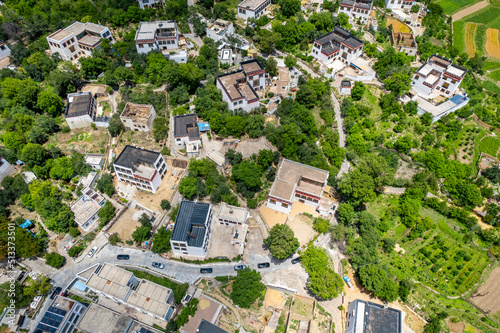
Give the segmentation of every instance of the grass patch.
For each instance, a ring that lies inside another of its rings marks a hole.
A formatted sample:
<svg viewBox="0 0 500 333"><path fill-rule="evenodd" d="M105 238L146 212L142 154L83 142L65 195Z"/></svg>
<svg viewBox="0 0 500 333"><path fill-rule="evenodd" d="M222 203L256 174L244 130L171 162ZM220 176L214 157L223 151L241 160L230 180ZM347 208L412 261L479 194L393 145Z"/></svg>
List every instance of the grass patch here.
<svg viewBox="0 0 500 333"><path fill-rule="evenodd" d="M465 51L466 50L465 43L465 22L461 20L458 21L454 22L453 23L453 44L461 53Z"/></svg>
<svg viewBox="0 0 500 333"><path fill-rule="evenodd" d="M495 69L500 68L500 62L492 60L487 60L484 62L483 69L486 70L491 70Z"/></svg>
<svg viewBox="0 0 500 333"><path fill-rule="evenodd" d="M491 92L498 94L500 94L500 87L498 87L498 85L491 81L487 81L489 80L485 81L484 81L481 86L485 89Z"/></svg>
<svg viewBox="0 0 500 333"><path fill-rule="evenodd" d="M480 152L483 152L492 156L496 157L497 155L498 148L500 147L500 139L493 137L489 136L482 139L479 145L479 148Z"/></svg>
<svg viewBox="0 0 500 333"><path fill-rule="evenodd" d="M470 6L480 1L481 0L442 0L437 2L443 9L445 14L449 15L459 11L466 7Z"/></svg>
<svg viewBox="0 0 500 333"><path fill-rule="evenodd" d="M497 19L500 15L500 8L494 7L490 5L488 5L488 6L462 19L466 22L468 22L481 23L487 25L491 23Z"/></svg>
<svg viewBox="0 0 500 333"><path fill-rule="evenodd" d="M492 79L496 81L500 81L500 70L498 70L490 72L487 76Z"/></svg>
<svg viewBox="0 0 500 333"><path fill-rule="evenodd" d="M476 52L482 55L485 54L486 34L486 26L482 25L478 25L475 33L474 40L476 47Z"/></svg>
<svg viewBox="0 0 500 333"><path fill-rule="evenodd" d="M155 275L145 272L137 270L128 269L128 271L132 272L137 278L144 279L165 287L170 289L173 291L174 295L175 302L178 303L181 301L189 286L189 284L187 283L180 284L176 283L169 279L165 277L159 277Z"/></svg>

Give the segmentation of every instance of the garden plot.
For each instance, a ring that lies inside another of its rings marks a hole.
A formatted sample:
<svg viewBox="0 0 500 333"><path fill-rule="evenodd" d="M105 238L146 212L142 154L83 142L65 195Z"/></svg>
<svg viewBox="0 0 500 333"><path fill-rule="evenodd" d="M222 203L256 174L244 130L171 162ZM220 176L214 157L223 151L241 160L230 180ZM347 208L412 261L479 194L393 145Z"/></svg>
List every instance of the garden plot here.
<svg viewBox="0 0 500 333"><path fill-rule="evenodd" d="M493 314L500 312L500 267L495 268L486 281L471 297L470 299L475 305L481 309L486 313Z"/></svg>
<svg viewBox="0 0 500 333"><path fill-rule="evenodd" d="M397 33L397 32L410 33L411 31L411 29L406 25L402 22L394 18L389 17L388 16L386 25L388 28L391 24L393 28L393 31Z"/></svg>
<svg viewBox="0 0 500 333"><path fill-rule="evenodd" d="M475 36L477 28L477 24L467 22L465 28L465 42L466 50L468 54L470 57L474 57L475 53L476 53Z"/></svg>
<svg viewBox="0 0 500 333"><path fill-rule="evenodd" d="M109 133L107 128L98 128L94 130L90 128L80 128L69 131L69 133L58 132L51 136L45 146L56 145L64 152L69 152L73 150L83 153L104 153L106 149L109 139Z"/></svg>
<svg viewBox="0 0 500 333"><path fill-rule="evenodd" d="M499 30L490 28L486 30L486 42L485 49L489 57L500 59L500 55L499 34Z"/></svg>

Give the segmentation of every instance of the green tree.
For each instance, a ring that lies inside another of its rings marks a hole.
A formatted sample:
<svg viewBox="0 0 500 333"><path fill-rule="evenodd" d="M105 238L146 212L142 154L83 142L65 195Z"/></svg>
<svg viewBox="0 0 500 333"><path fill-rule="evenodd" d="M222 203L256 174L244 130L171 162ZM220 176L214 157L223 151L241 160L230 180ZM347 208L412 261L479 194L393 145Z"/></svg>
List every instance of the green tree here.
<svg viewBox="0 0 500 333"><path fill-rule="evenodd" d="M38 94L37 103L37 107L43 112L47 112L50 116L54 117L58 117L62 113L64 106L62 99L60 96L53 92L53 89L46 89L48 90L43 90Z"/></svg>
<svg viewBox="0 0 500 333"><path fill-rule="evenodd" d="M181 180L181 181L178 188L180 194L181 193L186 199L190 200L194 198L197 192L196 190L197 180L195 177L186 177Z"/></svg>
<svg viewBox="0 0 500 333"><path fill-rule="evenodd" d="M125 128L120 118L120 114L118 113L114 113L109 122L108 130L111 136L114 137L118 136L118 135L124 131L125 131Z"/></svg>
<svg viewBox="0 0 500 333"><path fill-rule="evenodd" d="M407 93L411 87L411 83L412 77L411 73L407 71L400 71L395 73L391 76L384 80L385 86L386 84L386 89L391 91L397 95L401 96Z"/></svg>
<svg viewBox="0 0 500 333"><path fill-rule="evenodd" d="M277 75L278 73L277 62L274 57L270 57L266 60L265 71L272 77L278 76Z"/></svg>
<svg viewBox="0 0 500 333"><path fill-rule="evenodd" d="M73 258L78 256L81 252L82 250L83 252L83 248L84 247L75 245L76 246L71 247L68 251L68 255Z"/></svg>
<svg viewBox="0 0 500 333"><path fill-rule="evenodd" d="M106 201L106 202L103 207L99 210L97 214L100 220L99 223L99 227L101 228L105 226L115 215L115 208L110 201Z"/></svg>
<svg viewBox="0 0 500 333"><path fill-rule="evenodd" d="M357 81L354 85L351 92L351 96L353 100L357 101L361 100L363 96L366 89L364 83Z"/></svg>
<svg viewBox="0 0 500 333"><path fill-rule="evenodd" d="M338 208L336 212L337 212L337 218L341 223L345 225L349 225L353 224L353 221L356 216L354 209L349 203L341 203Z"/></svg>
<svg viewBox="0 0 500 333"><path fill-rule="evenodd" d="M72 178L75 173L73 167L72 161L69 157L65 156L57 159L53 161L49 174L51 178L56 179L68 180Z"/></svg>
<svg viewBox="0 0 500 333"><path fill-rule="evenodd" d="M152 125L153 133L153 137L157 143L162 140L163 140L167 137L168 131L167 121L164 117L160 116L161 117L156 117L153 121L153 127Z"/></svg>
<svg viewBox="0 0 500 333"><path fill-rule="evenodd" d="M317 218L313 226L316 231L320 233L326 233L329 231L329 227L330 225L328 220L321 218Z"/></svg>
<svg viewBox="0 0 500 333"><path fill-rule="evenodd" d="M164 210L166 211L170 210L171 206L170 202L168 200L164 199L162 199L160 203L160 207Z"/></svg>
<svg viewBox="0 0 500 333"><path fill-rule="evenodd" d="M285 58L284 62L285 64L288 68L291 68L297 65L297 61L295 57L291 55L287 55Z"/></svg>
<svg viewBox="0 0 500 333"><path fill-rule="evenodd" d="M375 264L370 264L359 268L358 272L362 285L368 290L374 292L375 296L387 301L391 302L398 298L398 285L389 277L387 272L381 267Z"/></svg>
<svg viewBox="0 0 500 333"><path fill-rule="evenodd" d="M267 245L271 253L275 258L280 259L284 259L288 257L294 253L300 245L298 239L294 236L294 232L288 225L284 224L277 224L271 229L268 237L264 240L264 244Z"/></svg>
<svg viewBox="0 0 500 333"><path fill-rule="evenodd" d="M81 234L80 230L76 227L70 227L69 230L69 234L70 236L75 238L81 235Z"/></svg>
<svg viewBox="0 0 500 333"><path fill-rule="evenodd" d="M232 291L230 297L233 303L243 308L249 308L258 298L262 296L266 288L264 284L261 281L261 277L260 273L254 270L251 270L247 269L238 271L237 276L232 284Z"/></svg>
<svg viewBox="0 0 500 333"><path fill-rule="evenodd" d="M54 252L50 252L52 253L48 253L45 257L45 261L47 265L57 268L60 268L64 263L64 257Z"/></svg>
<svg viewBox="0 0 500 333"><path fill-rule="evenodd" d="M284 16L288 18L292 16L301 10L301 4L300 0L281 0L280 2L281 10Z"/></svg>
<svg viewBox="0 0 500 333"><path fill-rule="evenodd" d="M413 13L418 13L420 9L420 6L418 4L414 4L411 8L410 11Z"/></svg>
<svg viewBox="0 0 500 333"><path fill-rule="evenodd" d="M137 227L135 231L132 234L132 238L135 242L139 244L146 241L150 238L151 234L151 228L147 226L140 226L142 227Z"/></svg>
<svg viewBox="0 0 500 333"><path fill-rule="evenodd" d="M104 173L101 177L101 178L96 181L96 189L102 193L106 194L110 197L114 194L115 190L113 183L113 177L108 173Z"/></svg>
<svg viewBox="0 0 500 333"><path fill-rule="evenodd" d="M309 280L308 287L314 294L324 299L331 299L337 297L342 292L344 283L338 274L335 273L329 266L329 258L324 249L310 245L303 255L301 262L309 276Z"/></svg>
<svg viewBox="0 0 500 333"><path fill-rule="evenodd" d="M151 250L152 252L161 254L162 253L166 253L170 251L171 247L170 243L171 231L170 231L165 228L159 228L157 232L153 237Z"/></svg>
<svg viewBox="0 0 500 333"><path fill-rule="evenodd" d="M32 143L28 143L22 150L21 154L21 158L26 164L28 166L32 168L36 165L43 166L48 157L48 153L46 149L41 145Z"/></svg>

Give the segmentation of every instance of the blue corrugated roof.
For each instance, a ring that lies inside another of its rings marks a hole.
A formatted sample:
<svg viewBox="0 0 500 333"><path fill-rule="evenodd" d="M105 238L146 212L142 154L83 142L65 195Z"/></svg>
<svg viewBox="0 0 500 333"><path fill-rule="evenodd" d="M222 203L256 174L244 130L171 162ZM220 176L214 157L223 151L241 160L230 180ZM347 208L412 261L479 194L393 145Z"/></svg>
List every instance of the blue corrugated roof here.
<svg viewBox="0 0 500 333"><path fill-rule="evenodd" d="M206 123L198 123L199 130L202 131L210 131L210 127L208 122L204 122Z"/></svg>

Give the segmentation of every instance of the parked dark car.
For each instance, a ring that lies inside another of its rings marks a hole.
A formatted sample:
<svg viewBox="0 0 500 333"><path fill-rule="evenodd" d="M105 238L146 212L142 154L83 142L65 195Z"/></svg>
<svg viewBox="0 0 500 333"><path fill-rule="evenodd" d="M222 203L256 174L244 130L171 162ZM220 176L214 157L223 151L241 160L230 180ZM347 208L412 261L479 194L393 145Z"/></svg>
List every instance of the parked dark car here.
<svg viewBox="0 0 500 333"><path fill-rule="evenodd" d="M266 268L270 267L270 263L266 262L267 263L260 263L256 266L259 268Z"/></svg>
<svg viewBox="0 0 500 333"><path fill-rule="evenodd" d="M61 293L62 289L61 287L57 287L52 293L50 297L50 299L54 299L55 297Z"/></svg>
<svg viewBox="0 0 500 333"><path fill-rule="evenodd" d="M296 264L300 262L301 261L301 257L298 257L291 260L292 265L293 264Z"/></svg>
<svg viewBox="0 0 500 333"><path fill-rule="evenodd" d="M234 266L234 270L236 271L245 269L247 266L242 264L240 265L238 265Z"/></svg>
<svg viewBox="0 0 500 333"><path fill-rule="evenodd" d="M154 262L153 261L152 266L156 268L163 269L164 267L164 265L162 263Z"/></svg>
<svg viewBox="0 0 500 333"><path fill-rule="evenodd" d="M117 259L120 260L129 260L130 256L128 255L117 255Z"/></svg>
<svg viewBox="0 0 500 333"><path fill-rule="evenodd" d="M201 268L200 271L201 274L211 274L213 271L213 269L211 268Z"/></svg>

